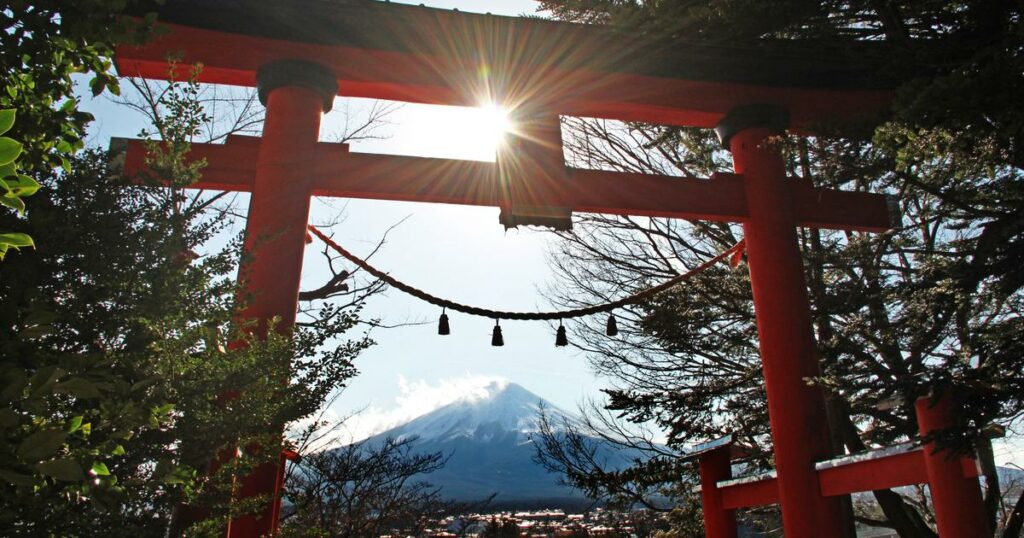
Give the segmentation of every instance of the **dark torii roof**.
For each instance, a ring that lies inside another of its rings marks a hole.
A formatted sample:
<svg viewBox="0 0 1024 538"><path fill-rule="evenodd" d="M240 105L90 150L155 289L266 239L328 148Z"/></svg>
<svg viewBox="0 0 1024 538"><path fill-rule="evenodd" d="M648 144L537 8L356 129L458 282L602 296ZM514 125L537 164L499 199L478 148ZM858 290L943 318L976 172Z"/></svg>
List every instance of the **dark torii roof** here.
<svg viewBox="0 0 1024 538"><path fill-rule="evenodd" d="M519 103L539 103L561 114L602 117L681 125L712 126L729 109L751 103L775 103L789 108L795 125L803 126L886 109L894 84L879 77L874 69L854 57L796 54L776 47L750 48L688 43L683 40L658 40L615 32L606 28L538 19L484 15L368 0L170 0L158 9L159 21L171 24L174 31L139 49L120 48L116 56L119 73L159 78L167 51L184 51L182 62L205 64L202 81L253 85L255 69L270 60L295 57L324 64L339 77L339 94L438 104L477 105L484 96Z"/></svg>

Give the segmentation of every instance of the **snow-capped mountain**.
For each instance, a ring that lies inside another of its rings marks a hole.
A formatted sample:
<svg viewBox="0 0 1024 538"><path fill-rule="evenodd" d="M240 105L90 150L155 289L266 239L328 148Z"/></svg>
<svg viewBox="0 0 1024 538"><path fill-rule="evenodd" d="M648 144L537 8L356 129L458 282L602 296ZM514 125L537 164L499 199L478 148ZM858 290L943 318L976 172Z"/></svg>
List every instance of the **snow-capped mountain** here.
<svg viewBox="0 0 1024 538"><path fill-rule="evenodd" d="M515 383L494 382L478 394L449 404L368 439L368 444L379 443L388 438L417 437L416 451L450 453L450 458L444 468L422 478L443 488L442 494L446 497L467 501L480 500L497 493L495 500L499 505L534 506L572 506L587 502L580 493L558 483L559 476L549 473L533 460L535 452L532 437L538 430L538 413L542 406L555 426L566 420L576 423L576 418ZM609 446L601 448L607 460L623 463L637 457L636 453L624 454Z"/></svg>
<svg viewBox="0 0 1024 538"><path fill-rule="evenodd" d="M529 434L538 432L539 411L543 407L555 426L562 424L564 420L577 421L572 415L515 383L496 381L484 387L482 391L432 411L377 436L389 436L395 438L418 437L423 441L447 441L465 438L486 442L505 432L518 432L520 441L528 441Z"/></svg>

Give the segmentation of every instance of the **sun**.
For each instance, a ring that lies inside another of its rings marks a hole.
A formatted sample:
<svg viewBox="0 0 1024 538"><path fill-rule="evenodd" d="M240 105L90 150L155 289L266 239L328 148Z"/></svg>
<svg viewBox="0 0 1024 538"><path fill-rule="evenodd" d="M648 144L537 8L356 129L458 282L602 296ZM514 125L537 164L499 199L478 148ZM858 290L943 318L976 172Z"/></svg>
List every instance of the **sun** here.
<svg viewBox="0 0 1024 538"><path fill-rule="evenodd" d="M517 125L506 108L489 100L481 100L479 107L414 104L404 105L396 115L395 124L401 126L388 141L392 151L398 154L461 160L495 161L498 150L506 141L509 134L517 132ZM361 151L379 151L372 146Z"/></svg>
<svg viewBox="0 0 1024 538"><path fill-rule="evenodd" d="M505 134L511 130L512 124L508 111L499 105L491 103L479 107L479 112L483 128L492 133L494 138L503 138Z"/></svg>
<svg viewBox="0 0 1024 538"><path fill-rule="evenodd" d="M497 104L487 103L473 109L471 121L472 125L469 131L473 131L471 137L476 138L472 143L479 146L480 152L492 155L496 153L508 134L514 127L507 110Z"/></svg>

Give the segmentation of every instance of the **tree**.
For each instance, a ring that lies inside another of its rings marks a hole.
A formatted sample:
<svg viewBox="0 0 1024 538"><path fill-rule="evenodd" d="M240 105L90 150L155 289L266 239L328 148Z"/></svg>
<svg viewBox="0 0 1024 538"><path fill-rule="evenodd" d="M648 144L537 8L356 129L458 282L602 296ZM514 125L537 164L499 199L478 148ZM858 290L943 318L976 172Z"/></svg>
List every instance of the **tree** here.
<svg viewBox="0 0 1024 538"><path fill-rule="evenodd" d="M232 500L234 480L277 453L244 451L211 473L204 472L212 455L249 446L278 446L281 440L275 428L311 415L356 372L351 360L372 342L364 335L344 337L358 322L358 305L307 311L308 323L287 335L272 334L266 341L254 340L236 320L238 239L219 247L212 241L226 230L225 211L211 211L211 196L182 189L196 179L201 167L181 159L206 116L193 84L180 84L161 95L162 106L173 112L158 131L172 136L152 145L155 178L138 178L142 185L124 182L102 151L71 158L73 166L47 176L29 220L5 219L1 224L45 239L37 252L7 257L0 281L0 353L3 366L0 408L3 462L0 468L0 527L5 535L164 535L182 530L181 505L204 507L212 517L189 533L213 531L226 519L253 509L260 498L246 503Z"/></svg>
<svg viewBox="0 0 1024 538"><path fill-rule="evenodd" d="M448 458L441 453L416 453L414 438L396 439L387 438L377 446L362 442L309 454L289 474L287 497L292 505L291 512L283 517L284 532L296 532L311 529L326 536L349 537L378 536L393 531L418 537L424 530L429 518L438 518L446 510L439 489L422 480L413 480L422 475L426 475L444 466Z"/></svg>
<svg viewBox="0 0 1024 538"><path fill-rule="evenodd" d="M14 133L25 146L24 166L33 174L42 173L55 166L67 166L70 155L84 147L83 137L92 116L78 110L75 89L75 75L91 75L87 85L94 96L107 91L119 93L118 80L111 71L113 51L116 44L141 42L152 34L154 17L131 19L120 16L130 9L142 10L145 5L154 5L150 0L87 0L72 2L48 0L30 2L15 0L4 2L0 12L0 86L0 109L16 109L20 117Z"/></svg>
<svg viewBox="0 0 1024 538"><path fill-rule="evenodd" d="M75 94L75 75L93 75L88 85L94 97L109 89L114 94L119 93L118 81L111 72L114 46L120 43L138 43L148 38L152 31L153 16L131 19L120 16L131 7L153 4L150 0L87 0L79 2L50 1L39 2L5 1L0 9L0 99L0 111L13 116L16 111L20 119L16 125L5 120L3 132L13 127L17 140L15 157L21 155L17 171L8 155L15 146L10 138L0 140L4 155L0 156L1 203L24 213L25 203L20 199L38 190L38 179L51 168L61 166L68 172L71 165L70 156L84 147L83 136L92 116L78 110L78 99ZM0 231L0 261L7 249L34 246L29 235Z"/></svg>
<svg viewBox="0 0 1024 538"><path fill-rule="evenodd" d="M516 521L511 519L492 517L485 525L481 534L481 538L514 538L521 535Z"/></svg>
<svg viewBox="0 0 1024 538"><path fill-rule="evenodd" d="M17 159L21 154L23 147L20 142L5 136L0 136L0 193L0 204L14 209L20 214L24 213L25 205L22 199L35 193L39 186L38 182L26 175L18 173ZM33 246L33 241L27 234L11 232L0 230L0 262L4 258L8 250ZM12 109L0 110L0 135L5 134L15 123L16 111Z"/></svg>
<svg viewBox="0 0 1024 538"><path fill-rule="evenodd" d="M977 448L984 469L988 512L1002 536L1019 536L1017 511L996 521L1001 503L1021 506L1020 500L1003 499L986 433L1016 424L1022 412L1021 291L1022 206L1021 111L1011 95L1022 87L1021 7L1004 3L786 2L781 3L597 2L550 0L541 5L566 19L612 24L621 32L642 31L681 42L679 37L713 43L727 39L732 46L775 47L816 58L860 41L872 41L873 59L890 72L907 73L891 117L872 131L859 126L822 126L816 138L778 138L792 175L805 177L820 186L898 194L904 226L882 236L807 230L799 232L824 374L815 381L827 389L835 449L855 452L917 438L912 402L932 390L950 390L960 398L961 427L944 435L943 443L955 450ZM623 337L606 339L603 324L578 324L576 341L590 353L592 366L612 381L602 417L609 427L618 417L637 424L652 421L666 433L671 448L719 437L726 430L760 450L750 461L751 469L770 467L770 437L746 272L719 267L620 315ZM580 217L552 261L564 280L552 295L561 304L577 306L650 286L727 248L739 238L737 227L718 223L588 217ZM581 165L701 177L730 166L708 131L567 118L567 152ZM863 521L895 528L901 536L934 536L926 503L889 490L874 492L882 517L859 514ZM592 467L588 477L615 489L632 480L650 486L669 485L687 469L680 457L660 456L624 475Z"/></svg>
<svg viewBox="0 0 1024 538"><path fill-rule="evenodd" d="M185 165L181 158L202 124L222 118L195 102L200 92L190 85L183 99L178 85L162 91L147 103L181 120L157 123L164 144L153 146L164 175L145 189L110 179L117 174L103 155L94 152L77 159L91 115L79 111L74 84L87 80L92 95L121 92L110 67L114 45L139 43L151 35L154 17L124 18L123 13L145 14L149 0L89 0L81 2L12 2L0 9L0 66L4 70L0 106L4 132L15 109L20 171L8 166L9 137L2 138L4 205L18 204L41 181L56 191L32 214L45 222L36 225L3 215L2 249L31 245L27 232L59 242L33 258L19 256L5 271L0 293L4 306L0 354L4 355L0 431L4 438L4 464L0 468L0 528L18 534L163 534L181 531L175 508L185 502L212 510L208 529L255 505L231 501L233 480L274 454L245 453L209 476L202 473L212 454L238 446L275 446L281 439L267 439L268 428L310 415L355 372L350 360L371 342L364 336L342 341L338 337L355 326L362 298L381 288L378 282L353 287L350 273L343 271L304 300L347 298L346 304L306 306L303 321L290 339L274 335L266 342L252 341L233 320L237 288L230 278L237 267L237 243L219 251L208 243L222 233L231 208L216 205L224 194L187 195L180 189L196 178L199 168ZM358 127L360 137L379 122L380 114ZM251 126L252 114L233 126L231 133ZM230 388L242 395L227 402L221 396Z"/></svg>

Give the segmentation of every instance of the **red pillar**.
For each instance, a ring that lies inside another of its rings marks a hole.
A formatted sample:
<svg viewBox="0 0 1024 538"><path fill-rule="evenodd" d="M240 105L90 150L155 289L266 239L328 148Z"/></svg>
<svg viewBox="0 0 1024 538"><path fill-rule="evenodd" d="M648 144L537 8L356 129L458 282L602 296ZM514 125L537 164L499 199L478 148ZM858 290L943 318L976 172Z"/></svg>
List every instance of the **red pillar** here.
<svg viewBox="0 0 1024 538"><path fill-rule="evenodd" d="M706 538L736 538L737 530L735 510L724 508L721 493L718 489L717 482L731 478L731 469L730 446L724 446L701 455L699 460L702 504L704 519L705 534Z"/></svg>
<svg viewBox="0 0 1024 538"><path fill-rule="evenodd" d="M295 322L310 200L310 181L321 118L337 93L336 78L322 67L305 62L285 60L262 66L257 76L261 101L267 108L249 209L244 248L248 262L242 270L249 302L243 314L244 318L258 321L258 333L265 334L268 320L275 317L281 319L275 329L282 332L289 331ZM257 515L238 518L228 524L227 537L256 537L272 534L277 528L280 505L279 457L257 468L243 483L238 496L272 495L272 501ZM261 449L280 451L280 446Z"/></svg>
<svg viewBox="0 0 1024 538"><path fill-rule="evenodd" d="M786 538L844 537L839 499L822 497L814 464L831 456L824 397L821 389L808 386L805 379L820 374L811 322L809 302L798 243L789 187L780 150L766 143L767 138L783 133L787 115L783 109L767 105L756 105L731 111L716 129L733 154L736 172L744 176L749 219L743 224L768 402L784 531Z"/></svg>
<svg viewBox="0 0 1024 538"><path fill-rule="evenodd" d="M977 478L964 477L961 459L948 451L936 452L936 443L932 441L924 445L923 450L926 471L940 538L970 538L991 535L985 514L982 496ZM921 436L952 426L951 399L948 394L935 401L930 398L920 398L915 405Z"/></svg>

